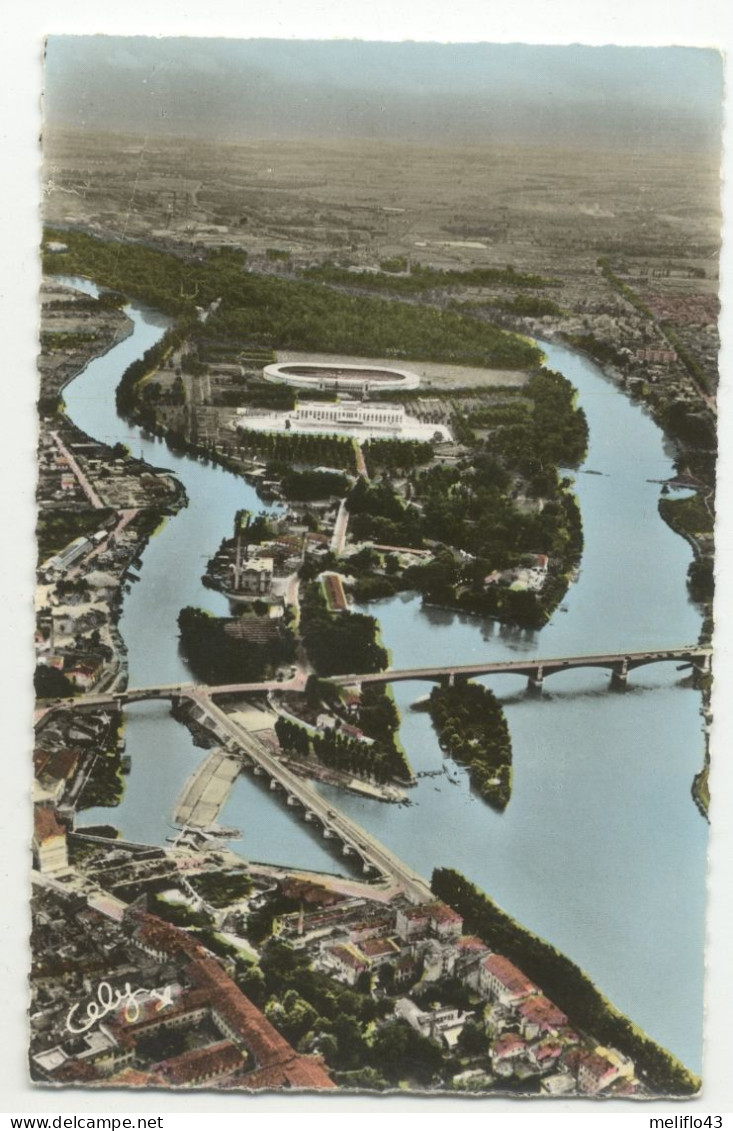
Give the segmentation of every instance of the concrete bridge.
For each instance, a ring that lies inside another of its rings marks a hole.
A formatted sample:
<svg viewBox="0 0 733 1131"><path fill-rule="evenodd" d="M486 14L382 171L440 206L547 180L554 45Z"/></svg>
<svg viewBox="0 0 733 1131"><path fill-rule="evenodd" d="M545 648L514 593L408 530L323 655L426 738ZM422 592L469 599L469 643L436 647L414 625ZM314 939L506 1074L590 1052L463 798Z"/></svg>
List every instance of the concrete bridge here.
<svg viewBox="0 0 733 1131"><path fill-rule="evenodd" d="M199 723L210 727L232 752L239 755L244 766L251 768L256 775L269 779L270 789L283 793L288 807L300 810L306 822L320 828L324 837L339 842L342 854L360 861L364 874L375 879L385 879L397 884L413 903L429 902L434 899L427 882L379 841L354 821L330 805L309 782L290 771L253 735L206 696L198 696L191 694L191 698L200 709Z"/></svg>
<svg viewBox="0 0 733 1131"><path fill-rule="evenodd" d="M311 784L288 769L251 733L241 726L214 701L216 696L228 694L263 693L273 690L305 691L306 673L300 671L293 680L211 686L183 683L134 688L121 692L93 694L47 706L46 715L71 703L78 708L115 705L122 709L126 704L148 700L168 699L175 703L187 698L198 710L198 721L212 730L222 744L240 759L243 766L268 780L271 790L282 792L287 806L300 811L305 821L320 829L324 837L339 842L343 855L360 861L365 876L395 884L415 903L430 901L433 897L427 883L384 845L354 821L329 805ZM512 673L528 677L530 691L541 691L545 678L562 671L585 667L610 670L612 686L625 687L629 671L657 662L675 662L703 673L710 670L712 649L706 646L692 645L679 648L639 652L613 653L543 659L530 659L392 670L375 673L358 673L331 677L331 682L339 686L421 680L449 685L481 675Z"/></svg>
<svg viewBox="0 0 733 1131"><path fill-rule="evenodd" d="M674 649L608 653L544 659L527 659L395 670L363 675L341 675L331 677L331 681L339 686L410 681L429 681L452 685L456 682L484 675L509 673L527 676L530 691L541 691L545 677L559 672L581 668L600 668L610 670L612 687L625 688L629 672L640 667L660 662L678 662L704 673L710 671L712 648L705 646L693 645Z"/></svg>
<svg viewBox="0 0 733 1131"><path fill-rule="evenodd" d="M601 668L611 672L611 686L625 688L629 672L641 667L662 662L676 662L682 666L688 666L701 674L709 672L711 665L712 647L696 644L677 648L581 655L552 658L525 658L516 660L488 661L463 665L442 665L404 669L388 669L374 673L356 673L330 676L329 682L341 686L377 684L411 681L425 681L452 685L457 681L493 674L517 674L527 677L529 691L541 691L545 678L564 671L582 668ZM164 684L82 696L69 701L58 701L54 706L62 706L71 701L76 707L115 705L121 707L126 704L148 700L189 698L200 701L228 694L266 694L271 691L304 692L307 680L307 674L301 671L291 680L211 685L190 683Z"/></svg>

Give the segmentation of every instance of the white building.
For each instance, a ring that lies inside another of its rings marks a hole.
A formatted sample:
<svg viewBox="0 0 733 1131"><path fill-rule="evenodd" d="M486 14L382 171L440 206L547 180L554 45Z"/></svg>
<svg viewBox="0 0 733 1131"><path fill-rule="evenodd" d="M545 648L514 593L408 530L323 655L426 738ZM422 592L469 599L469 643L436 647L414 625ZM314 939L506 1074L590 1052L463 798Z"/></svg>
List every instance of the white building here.
<svg viewBox="0 0 733 1131"><path fill-rule="evenodd" d="M235 592L262 596L269 593L272 583L274 567L273 558L253 558L246 561L239 566L232 565L232 587Z"/></svg>
<svg viewBox="0 0 733 1131"><path fill-rule="evenodd" d="M400 405L376 402L345 401L334 404L319 402L303 402L292 412L292 420L300 424L314 425L316 428L331 425L338 427L381 428L401 431L405 422L405 409Z"/></svg>
<svg viewBox="0 0 733 1131"><path fill-rule="evenodd" d="M410 998L399 998L395 1004L394 1011L397 1016L407 1021L410 1026L422 1035L437 1040L442 1039L448 1048L454 1046L467 1020L473 1013L461 1013L458 1008L434 1006L427 1010L421 1010Z"/></svg>

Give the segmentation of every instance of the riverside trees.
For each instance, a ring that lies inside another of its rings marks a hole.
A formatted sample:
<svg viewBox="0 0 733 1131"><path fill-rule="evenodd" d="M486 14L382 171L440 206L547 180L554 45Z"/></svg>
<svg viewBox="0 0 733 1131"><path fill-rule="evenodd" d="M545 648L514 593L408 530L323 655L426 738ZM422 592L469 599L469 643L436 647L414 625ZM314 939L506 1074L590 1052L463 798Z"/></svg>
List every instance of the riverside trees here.
<svg viewBox="0 0 733 1131"><path fill-rule="evenodd" d="M523 370L539 362L539 349L525 339L472 315L404 302L342 292L315 282L245 272L242 257L235 250L209 254L205 259L186 259L138 243L100 240L82 232L64 232L65 252L45 255L43 268L50 273L89 276L102 286L142 299L168 314L196 321L197 309L222 301L196 329L203 340L233 337L260 347L431 360ZM61 238L60 233L47 232L47 239Z"/></svg>
<svg viewBox="0 0 733 1131"><path fill-rule="evenodd" d="M428 702L428 709L443 749L455 760L469 767L471 783L492 806L501 811L507 806L511 793L512 767L512 749L510 736L504 713L495 695L482 685L473 683L459 683L451 687L433 687Z"/></svg>

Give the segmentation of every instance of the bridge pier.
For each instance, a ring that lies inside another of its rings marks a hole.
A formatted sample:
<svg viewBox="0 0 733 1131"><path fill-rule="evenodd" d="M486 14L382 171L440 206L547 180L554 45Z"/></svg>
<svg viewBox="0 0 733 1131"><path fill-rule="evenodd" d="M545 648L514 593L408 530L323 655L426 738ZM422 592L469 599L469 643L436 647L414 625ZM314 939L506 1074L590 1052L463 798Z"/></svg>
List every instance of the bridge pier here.
<svg viewBox="0 0 733 1131"><path fill-rule="evenodd" d="M628 677L628 661L626 658L620 663L613 666L611 677L611 688L618 691L625 691L627 687Z"/></svg>
<svg viewBox="0 0 733 1131"><path fill-rule="evenodd" d="M440 679L440 683L442 687L452 688L468 682L470 678L470 676L452 671Z"/></svg>
<svg viewBox="0 0 733 1131"><path fill-rule="evenodd" d="M538 666L533 675L530 675L528 679L527 690L531 695L541 695L543 690L544 673L542 665Z"/></svg>
<svg viewBox="0 0 733 1131"><path fill-rule="evenodd" d="M710 675L712 668L712 658L710 654L706 654L692 662L692 666L693 682L696 687L699 686L703 677Z"/></svg>

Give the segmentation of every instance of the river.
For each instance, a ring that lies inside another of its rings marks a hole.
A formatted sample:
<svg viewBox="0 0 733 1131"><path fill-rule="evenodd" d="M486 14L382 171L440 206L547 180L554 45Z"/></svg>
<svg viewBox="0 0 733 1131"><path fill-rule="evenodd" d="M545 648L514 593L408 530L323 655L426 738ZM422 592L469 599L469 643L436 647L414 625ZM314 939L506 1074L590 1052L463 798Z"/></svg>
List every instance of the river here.
<svg viewBox="0 0 733 1131"><path fill-rule="evenodd" d="M507 811L498 815L470 791L465 770L444 761L428 717L409 708L430 689L424 684L393 685L403 715L402 738L415 771L449 768L451 777L424 777L410 795L412 806L400 808L321 787L341 807L428 878L434 866L455 866L519 920L570 955L621 1009L696 1073L701 1071L707 826L689 796L692 779L703 763L701 697L671 663L632 672L626 694L609 692L607 673L590 669L565 672L548 679L542 699L526 697L523 678L507 675L484 680L504 701L514 748L514 789ZM542 343L550 365L573 381L589 422L590 444L587 462L575 478L584 523L585 545L580 576L547 627L532 634L435 609L422 609L418 597L402 595L366 607L378 619L394 666L479 660L680 646L697 640L701 615L686 597L685 577L692 551L659 518L659 481L674 473L660 430L642 408L629 400L588 360L554 343ZM173 470L185 487L190 504L155 535L144 553L142 580L126 595L120 628L127 646L131 686L190 679L178 648L176 617L187 603L227 614L227 602L199 582L207 560L229 532L237 508L265 509L248 483L219 468L176 452L117 417L113 393L125 367L161 336L166 323L149 310L131 303L132 335L89 365L64 391L69 417L89 435L111 444L121 440L150 463ZM127 837L163 844L176 796L202 755L162 702L127 708L127 749L133 763L120 807L87 811L83 822L113 821ZM339 857L253 778L239 777L220 821L242 829L244 839L231 845L249 858L332 871L344 869ZM84 280L61 280L95 294L96 287Z"/></svg>

